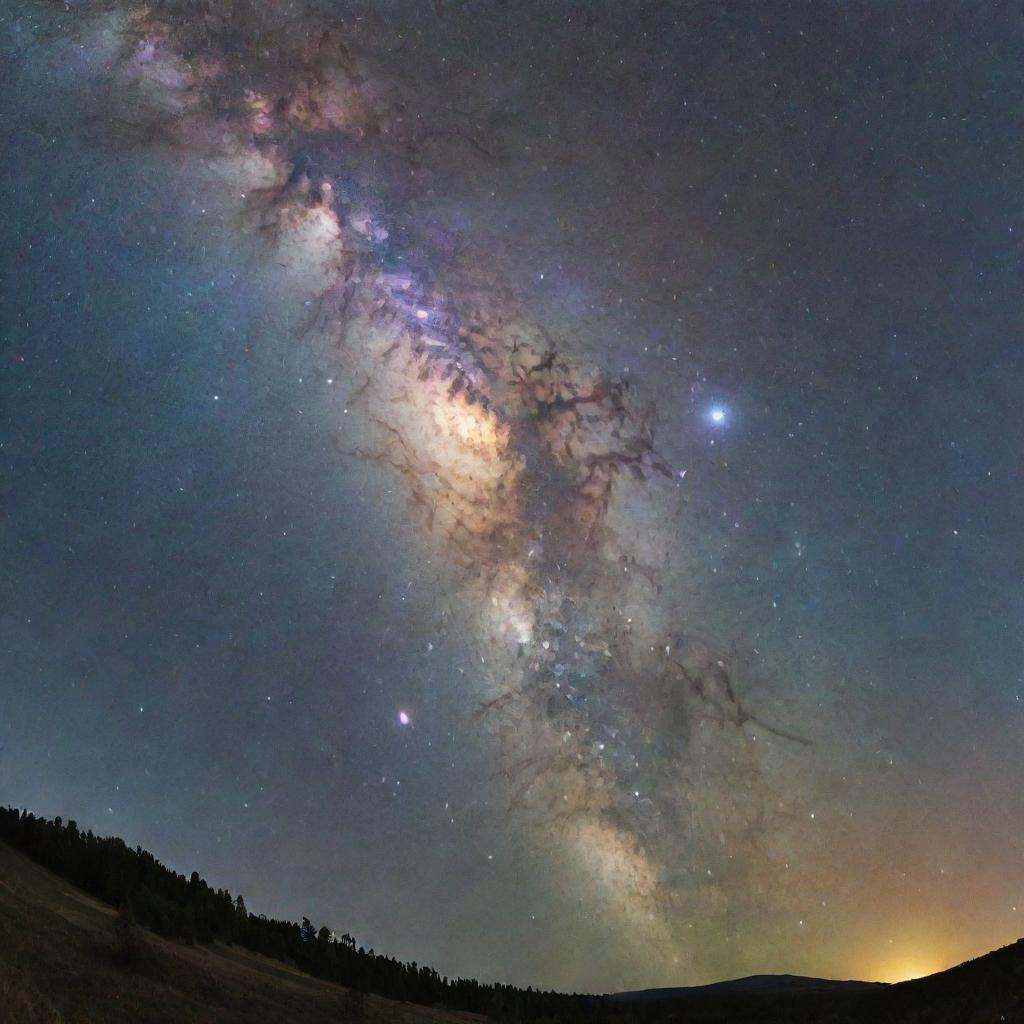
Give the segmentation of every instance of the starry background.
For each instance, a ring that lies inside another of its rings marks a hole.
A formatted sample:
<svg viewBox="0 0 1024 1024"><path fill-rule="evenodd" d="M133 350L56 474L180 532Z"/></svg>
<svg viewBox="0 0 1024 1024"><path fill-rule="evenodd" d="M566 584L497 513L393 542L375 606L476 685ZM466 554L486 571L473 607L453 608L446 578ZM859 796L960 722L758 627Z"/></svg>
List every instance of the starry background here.
<svg viewBox="0 0 1024 1024"><path fill-rule="evenodd" d="M828 855L824 876L786 886L783 905L764 918L724 884L738 911L696 922L706 956L681 948L672 968L652 970L599 911L563 891L550 861L527 844L493 784L493 754L453 682L471 655L437 636L437 574L413 543L396 481L342 456L337 439L337 385L298 340L304 301L176 167L145 151L106 148L83 132L79 83L103 71L104 55L37 33L33 6L13 4L3 16L0 343L0 799L140 843L172 866L244 893L252 909L324 922L390 954L480 978L599 991L779 971L890 980L940 969L1024 934L1021 773L1024 377L1020 306L1024 16L1006 4L677 4L321 3L317 17L340 25L381 78L406 91L428 124L467 123L502 159L486 164L452 141L431 148L432 185L409 215L444 222L537 319L573 336L576 351L625 375L657 403L661 446L688 474L670 585L690 608L688 627L756 651L790 728L813 739L787 780L810 808L800 834Z"/></svg>

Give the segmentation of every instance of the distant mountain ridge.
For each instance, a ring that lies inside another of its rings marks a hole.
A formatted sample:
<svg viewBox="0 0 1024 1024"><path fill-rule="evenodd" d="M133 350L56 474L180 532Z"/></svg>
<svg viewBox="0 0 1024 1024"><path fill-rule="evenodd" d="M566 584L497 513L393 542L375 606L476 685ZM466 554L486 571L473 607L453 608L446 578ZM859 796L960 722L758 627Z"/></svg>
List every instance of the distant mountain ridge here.
<svg viewBox="0 0 1024 1024"><path fill-rule="evenodd" d="M833 980L786 975L759 975L700 986L658 989L621 993L608 997L611 1004L645 1015L639 1019L680 1024L909 1024L1024 1024L1024 939L930 976L894 984Z"/></svg>
<svg viewBox="0 0 1024 1024"><path fill-rule="evenodd" d="M0 807L0 1023L55 1024L68 1020L101 1024L176 1024L186 1020L194 1024L339 1024L680 1024L1024 1024L1024 939L926 978L894 984L834 980L787 975L758 975L699 986L657 989L598 996L546 993L465 979L443 979L433 971L334 941L327 929L257 917L224 890L213 890L195 873L188 879L163 866L151 854L114 837L100 838L67 824Z"/></svg>
<svg viewBox="0 0 1024 1024"><path fill-rule="evenodd" d="M869 982L853 980L835 980L785 974L751 975L750 976L697 986L658 988L616 993L608 998L625 1001L657 1001L683 999L688 997L730 993L771 995L805 993L827 993L859 991L889 987L883 982Z"/></svg>

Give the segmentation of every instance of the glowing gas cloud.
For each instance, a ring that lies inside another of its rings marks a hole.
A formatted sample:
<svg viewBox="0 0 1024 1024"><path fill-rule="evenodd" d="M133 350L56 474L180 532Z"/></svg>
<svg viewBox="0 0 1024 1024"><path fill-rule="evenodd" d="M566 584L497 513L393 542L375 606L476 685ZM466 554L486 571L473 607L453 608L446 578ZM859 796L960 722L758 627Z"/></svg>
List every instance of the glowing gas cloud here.
<svg viewBox="0 0 1024 1024"><path fill-rule="evenodd" d="M806 741L745 698L738 656L688 638L686 615L665 590L672 526L685 511L683 472L658 452L656 409L623 380L580 357L531 318L512 294L460 288L402 252L392 221L397 196L358 185L353 170L373 157L406 169L403 189L415 189L418 146L425 131L406 102L365 70L343 39L280 2L254 4L113 6L76 22L74 30L111 52L94 132L108 144L155 147L216 186L235 211L238 230L264 240L310 303L296 342L310 346L348 387L336 414L362 417L369 440L346 449L346 456L379 464L403 486L425 555L444 568L448 613L478 657L480 671L459 678L471 725L488 735L494 770L524 831L560 851L568 884L604 904L652 954L664 957L688 907L720 903L719 875L747 871L749 890L767 900L782 871L792 801L774 787L766 758L798 760ZM715 426L728 419L723 406L708 412ZM744 850L742 869L730 850Z"/></svg>

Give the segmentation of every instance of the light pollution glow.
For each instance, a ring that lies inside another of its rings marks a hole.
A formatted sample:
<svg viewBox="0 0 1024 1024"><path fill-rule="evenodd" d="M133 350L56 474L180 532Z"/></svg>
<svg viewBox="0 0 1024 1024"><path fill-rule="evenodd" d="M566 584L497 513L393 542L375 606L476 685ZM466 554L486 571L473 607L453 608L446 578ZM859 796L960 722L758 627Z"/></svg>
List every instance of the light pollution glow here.
<svg viewBox="0 0 1024 1024"><path fill-rule="evenodd" d="M117 9L78 26L83 38L114 53L107 104L120 144L157 146L216 184L240 231L263 238L313 312L299 337L346 387L335 411L363 419L366 439L345 454L379 466L404 487L425 559L444 568L445 613L477 658L480 673L457 680L475 725L488 735L495 769L520 828L565 869L564 884L611 916L627 944L652 963L653 976L667 977L689 948L688 921L727 909L730 891L743 889L751 906L775 915L801 897L808 877L827 890L829 846L808 850L802 883L790 869L799 828L814 815L791 785L811 740L745 696L742 656L686 634L687 609L672 598L672 524L685 513L684 471L658 453L655 409L622 380L552 344L544 329L506 295L460 294L425 271L410 272L391 258L388 210L370 189L341 188L331 176L331 156L360 144L371 126L379 145L401 150L416 129L383 88L362 89L344 43L267 3L262 13L235 13L273 28L280 38L272 58L254 54L248 70L204 35L204 25L162 16L162 6ZM921 947L882 961L867 951L849 972L896 981L946 965ZM727 424L730 410L718 403L706 412L715 428ZM409 727L413 712L402 708L396 721Z"/></svg>

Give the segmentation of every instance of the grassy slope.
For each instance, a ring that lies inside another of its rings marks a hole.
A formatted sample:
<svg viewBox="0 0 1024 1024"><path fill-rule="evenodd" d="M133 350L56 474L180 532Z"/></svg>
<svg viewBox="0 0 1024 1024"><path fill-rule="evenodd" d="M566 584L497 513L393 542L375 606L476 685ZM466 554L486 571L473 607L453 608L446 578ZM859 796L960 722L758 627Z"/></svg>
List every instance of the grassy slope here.
<svg viewBox="0 0 1024 1024"><path fill-rule="evenodd" d="M0 1023L45 1022L132 1024L175 1022L259 1024L340 1022L359 1019L372 1024L469 1024L483 1019L471 1014L434 1010L368 995L363 1016L355 1016L346 989L318 980L278 962L227 946L184 946L144 932L147 965L137 972L123 968L115 956L115 912L0 842Z"/></svg>
<svg viewBox="0 0 1024 1024"><path fill-rule="evenodd" d="M280 962L227 946L185 946L143 932L148 961L142 970L126 970L115 957L115 912L0 842L0 1024L175 1024L179 1022L245 1024L320 1024L359 1021L368 1024L480 1024L484 1019L473 1014L436 1010L368 995L362 1013L355 1012L346 989L311 977ZM693 1024L1024 1024L1024 940L941 974L877 991L801 997L711 994L666 1006L668 1020Z"/></svg>

